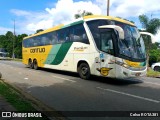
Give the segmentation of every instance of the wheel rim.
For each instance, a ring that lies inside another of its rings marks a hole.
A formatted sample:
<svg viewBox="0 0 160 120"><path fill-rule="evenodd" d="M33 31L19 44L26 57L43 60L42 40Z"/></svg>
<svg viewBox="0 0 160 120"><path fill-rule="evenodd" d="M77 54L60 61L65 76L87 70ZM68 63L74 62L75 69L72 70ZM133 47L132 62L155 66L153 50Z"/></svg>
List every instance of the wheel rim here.
<svg viewBox="0 0 160 120"><path fill-rule="evenodd" d="M88 69L85 65L84 68L83 66L81 70L82 74L82 75L86 75L88 73Z"/></svg>
<svg viewBox="0 0 160 120"><path fill-rule="evenodd" d="M29 62L29 66L31 69L32 65L32 62L30 60Z"/></svg>
<svg viewBox="0 0 160 120"><path fill-rule="evenodd" d="M154 71L155 70L156 71L160 71L160 67L155 67Z"/></svg>
<svg viewBox="0 0 160 120"><path fill-rule="evenodd" d="M34 69L37 69L38 65L37 66L37 61L34 61Z"/></svg>

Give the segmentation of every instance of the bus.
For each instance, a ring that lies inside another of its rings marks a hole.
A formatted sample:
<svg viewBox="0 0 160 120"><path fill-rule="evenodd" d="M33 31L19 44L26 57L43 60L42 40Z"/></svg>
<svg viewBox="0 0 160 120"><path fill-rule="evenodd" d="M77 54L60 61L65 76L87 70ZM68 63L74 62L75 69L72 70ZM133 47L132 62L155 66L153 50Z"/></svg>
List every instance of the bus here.
<svg viewBox="0 0 160 120"><path fill-rule="evenodd" d="M90 16L86 16L82 18L78 19L73 22L66 24L61 24L52 28L45 30L41 32L24 38L22 47L23 63L34 69L38 69L39 67L72 72L77 72L81 78L85 79L89 79L91 75L115 78L124 78L141 76L145 76L147 71L147 59L145 47L144 42L142 36L135 25L128 21L122 19L109 16L92 15ZM143 32L142 34L147 34L152 36L148 33ZM154 42L154 39L151 40Z"/></svg>

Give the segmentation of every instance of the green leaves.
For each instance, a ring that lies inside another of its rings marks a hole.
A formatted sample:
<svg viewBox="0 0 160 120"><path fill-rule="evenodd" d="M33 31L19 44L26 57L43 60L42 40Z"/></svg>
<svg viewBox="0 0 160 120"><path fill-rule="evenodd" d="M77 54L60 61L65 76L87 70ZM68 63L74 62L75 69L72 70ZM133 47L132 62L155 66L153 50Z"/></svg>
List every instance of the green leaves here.
<svg viewBox="0 0 160 120"><path fill-rule="evenodd" d="M158 49L158 48L160 44L160 43L158 43L152 44L151 42L151 38L147 36L143 35L142 37L143 37L145 44L147 52L149 56L148 55L149 61L150 66L152 63L159 62L160 60L160 49ZM156 34L158 30L160 27L160 19L158 18L151 18L151 19L147 16L143 14L144 15L140 15L139 18L140 23L141 21L142 26L145 30L145 31L149 32L153 34Z"/></svg>
<svg viewBox="0 0 160 120"><path fill-rule="evenodd" d="M141 21L142 26L145 30L145 31L149 32L153 34L156 34L158 29L160 26L160 19L159 18L155 18L149 19L149 17L143 14L144 15L140 15L139 17L140 23Z"/></svg>
<svg viewBox="0 0 160 120"><path fill-rule="evenodd" d="M27 36L28 35L24 34L16 36L15 34L15 37L11 31L9 31L4 35L0 35L0 48L4 48L8 51L6 52L9 52L9 57L12 57L13 49L13 39L14 41L14 51L16 58L22 58L22 42L23 38Z"/></svg>
<svg viewBox="0 0 160 120"><path fill-rule="evenodd" d="M85 16L92 15L94 14L90 12L88 12L84 10L81 14L79 10L78 12L80 13L75 14L75 17L74 15L75 19L77 19Z"/></svg>

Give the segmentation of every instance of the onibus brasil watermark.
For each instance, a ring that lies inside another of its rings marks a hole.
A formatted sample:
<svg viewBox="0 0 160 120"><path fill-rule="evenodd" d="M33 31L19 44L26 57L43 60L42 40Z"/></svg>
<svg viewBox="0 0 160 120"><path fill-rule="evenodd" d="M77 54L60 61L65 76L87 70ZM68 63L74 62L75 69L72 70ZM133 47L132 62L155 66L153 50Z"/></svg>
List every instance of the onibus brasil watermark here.
<svg viewBox="0 0 160 120"><path fill-rule="evenodd" d="M40 118L38 117L43 117L42 114L43 113L37 112L2 112L2 115L0 116L5 117L10 117L15 118L19 117L17 118L31 117L35 117Z"/></svg>

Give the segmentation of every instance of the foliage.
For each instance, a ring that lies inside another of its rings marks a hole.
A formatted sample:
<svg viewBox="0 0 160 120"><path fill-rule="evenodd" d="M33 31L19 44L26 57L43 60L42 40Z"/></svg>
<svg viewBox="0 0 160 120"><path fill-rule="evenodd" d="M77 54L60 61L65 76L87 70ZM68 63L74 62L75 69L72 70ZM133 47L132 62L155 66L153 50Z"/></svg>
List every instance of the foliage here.
<svg viewBox="0 0 160 120"><path fill-rule="evenodd" d="M149 51L150 58L149 63L150 65L156 62L160 61L160 49L153 49Z"/></svg>
<svg viewBox="0 0 160 120"><path fill-rule="evenodd" d="M45 30L41 29L38 29L37 31L36 29L36 33L38 33Z"/></svg>
<svg viewBox="0 0 160 120"><path fill-rule="evenodd" d="M160 77L160 72L154 71L153 70L149 68L147 72L147 76L150 77Z"/></svg>
<svg viewBox="0 0 160 120"><path fill-rule="evenodd" d="M75 19L81 18L81 17L89 15L93 15L93 13L89 12L88 12L84 10L81 14L79 10L79 13L75 14Z"/></svg>
<svg viewBox="0 0 160 120"><path fill-rule="evenodd" d="M27 36L28 35L24 34L16 36L15 34L15 37L11 31L9 31L4 35L0 35L0 48L5 48L9 54L9 57L12 57L13 51L13 47L14 49L14 53L16 58L22 58L22 42L23 38ZM14 40L14 45L13 43Z"/></svg>
<svg viewBox="0 0 160 120"><path fill-rule="evenodd" d="M142 14L144 15L140 15L139 18L139 19L141 23L143 28L148 32L153 33L151 34L156 34L157 32L157 30L160 26L160 19L159 18L155 18L149 19L146 15Z"/></svg>
<svg viewBox="0 0 160 120"><path fill-rule="evenodd" d="M4 97L7 101L8 102L19 112L29 112L27 111L34 112L38 112L34 107L32 103L32 101L30 101L24 98L24 94L23 96L22 93L19 91L15 89L11 86L10 85L5 83L2 81L0 81L0 95ZM33 118L31 117L26 119L31 120L48 120L48 118L47 117L43 115L43 117L41 118Z"/></svg>
<svg viewBox="0 0 160 120"><path fill-rule="evenodd" d="M147 53L149 60L149 65L151 65L153 63L160 61L160 51L159 47L160 43L156 43L152 44L151 39L149 36L144 35L141 37L143 37L147 52ZM146 30L142 30L148 32L149 32L153 34L156 34L158 29L160 28L160 20L159 18L155 18L149 19L149 17L143 14L144 15L140 15L139 18L140 23L141 21L142 27Z"/></svg>

